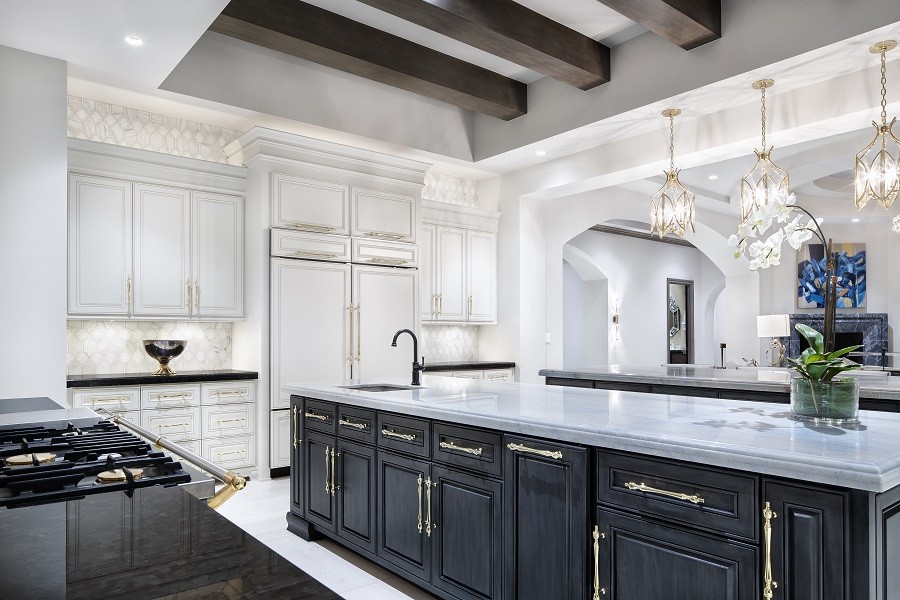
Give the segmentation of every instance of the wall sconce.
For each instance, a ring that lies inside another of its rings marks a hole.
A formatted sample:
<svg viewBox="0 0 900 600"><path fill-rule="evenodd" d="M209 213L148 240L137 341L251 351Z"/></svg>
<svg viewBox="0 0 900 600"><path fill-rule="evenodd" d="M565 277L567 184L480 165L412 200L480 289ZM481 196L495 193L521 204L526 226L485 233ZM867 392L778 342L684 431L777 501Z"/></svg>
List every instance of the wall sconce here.
<svg viewBox="0 0 900 600"><path fill-rule="evenodd" d="M612 318L612 322L615 327L615 340L619 340L619 328L620 318L618 308L618 299L616 298L614 302Z"/></svg>

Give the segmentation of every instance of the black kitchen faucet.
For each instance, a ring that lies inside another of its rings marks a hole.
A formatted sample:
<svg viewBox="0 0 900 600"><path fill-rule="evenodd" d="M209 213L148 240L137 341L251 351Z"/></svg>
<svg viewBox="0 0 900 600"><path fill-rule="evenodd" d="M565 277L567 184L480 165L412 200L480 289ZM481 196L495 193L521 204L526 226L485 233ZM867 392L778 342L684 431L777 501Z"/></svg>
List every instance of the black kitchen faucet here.
<svg viewBox="0 0 900 600"><path fill-rule="evenodd" d="M418 354L417 344L418 344L417 338L413 331L409 329L402 329L395 333L391 344L392 348L397 346L397 340L400 335L407 332L412 338L413 344L412 382L411 385L417 386L421 385L420 380L420 373L424 368L424 356L421 357L421 362L416 361Z"/></svg>

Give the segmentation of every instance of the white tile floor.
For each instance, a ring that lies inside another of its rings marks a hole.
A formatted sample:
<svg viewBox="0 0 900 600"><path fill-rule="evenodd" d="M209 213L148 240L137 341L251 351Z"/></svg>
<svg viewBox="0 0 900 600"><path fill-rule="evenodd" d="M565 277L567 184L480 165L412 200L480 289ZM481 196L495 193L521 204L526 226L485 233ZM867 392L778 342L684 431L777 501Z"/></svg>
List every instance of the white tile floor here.
<svg viewBox="0 0 900 600"><path fill-rule="evenodd" d="M246 488L227 501L220 509L220 513L289 561L315 578L347 600L433 600L433 596L402 580L386 570L328 540L310 543L287 531L285 516L289 509L289 479L285 477L267 481L250 481Z"/></svg>

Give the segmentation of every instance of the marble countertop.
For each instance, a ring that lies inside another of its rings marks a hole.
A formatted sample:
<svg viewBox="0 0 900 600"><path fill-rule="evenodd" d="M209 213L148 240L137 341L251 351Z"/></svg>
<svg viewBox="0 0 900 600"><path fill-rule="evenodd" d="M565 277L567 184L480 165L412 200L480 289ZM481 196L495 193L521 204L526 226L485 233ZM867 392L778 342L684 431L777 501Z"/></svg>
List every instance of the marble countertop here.
<svg viewBox="0 0 900 600"><path fill-rule="evenodd" d="M900 413L861 411L859 425L843 427L815 426L792 420L787 406L782 404L513 383L470 380L425 375L422 389L373 393L341 388L360 381L286 384L283 388L288 392L346 404L556 440L663 457L880 493L900 484ZM388 382L404 386L408 380L396 379Z"/></svg>
<svg viewBox="0 0 900 600"><path fill-rule="evenodd" d="M762 368L716 369L708 367L664 367L633 367L617 365L582 367L540 370L539 375L549 377L665 385L676 385L696 387L734 389L788 393L792 370ZM900 377L884 376L880 370L858 374L860 382L860 396L864 398L895 400L900 400Z"/></svg>

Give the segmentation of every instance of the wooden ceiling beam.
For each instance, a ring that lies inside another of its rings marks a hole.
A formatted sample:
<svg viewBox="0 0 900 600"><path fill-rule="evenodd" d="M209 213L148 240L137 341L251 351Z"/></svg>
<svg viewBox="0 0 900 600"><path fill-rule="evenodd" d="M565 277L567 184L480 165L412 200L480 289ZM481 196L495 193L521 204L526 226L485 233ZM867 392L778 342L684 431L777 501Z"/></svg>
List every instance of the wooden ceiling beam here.
<svg viewBox="0 0 900 600"><path fill-rule="evenodd" d="M358 0L363 3L431 30L584 90L593 88L610 80L610 53L609 48L590 38L511 0Z"/></svg>
<svg viewBox="0 0 900 600"><path fill-rule="evenodd" d="M527 108L527 86L522 83L325 10L297 0L232 0L209 29L216 32L372 80L453 104L460 107L506 120L525 115Z"/></svg>
<svg viewBox="0 0 900 600"><path fill-rule="evenodd" d="M689 50L717 39L721 38L721 0L598 0L598 1L684 49Z"/></svg>

